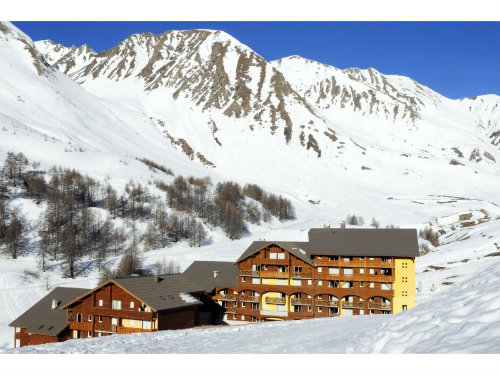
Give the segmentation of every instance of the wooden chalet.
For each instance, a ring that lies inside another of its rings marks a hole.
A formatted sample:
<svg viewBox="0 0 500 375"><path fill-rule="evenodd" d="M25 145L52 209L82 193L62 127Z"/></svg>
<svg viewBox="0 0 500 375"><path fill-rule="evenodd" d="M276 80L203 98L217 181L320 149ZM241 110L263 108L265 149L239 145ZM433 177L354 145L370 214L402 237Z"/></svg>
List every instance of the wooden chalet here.
<svg viewBox="0 0 500 375"><path fill-rule="evenodd" d="M160 275L156 276L123 278L110 280L92 290L69 288L57 288L9 325L15 328L15 347L61 341L73 338L82 338L141 332L148 332L171 329L191 328L198 324L198 310L203 304L200 300L204 292L202 287L181 275Z"/></svg>

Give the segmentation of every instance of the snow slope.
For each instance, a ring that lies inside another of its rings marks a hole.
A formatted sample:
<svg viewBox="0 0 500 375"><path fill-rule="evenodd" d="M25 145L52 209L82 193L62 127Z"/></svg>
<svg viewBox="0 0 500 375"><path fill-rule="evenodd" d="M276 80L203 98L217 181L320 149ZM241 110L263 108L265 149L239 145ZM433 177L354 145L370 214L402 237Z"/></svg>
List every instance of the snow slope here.
<svg viewBox="0 0 500 375"><path fill-rule="evenodd" d="M105 177L119 190L130 178L145 185L157 178L170 183L172 177L153 172L134 158L146 157L172 169L178 175L210 176L214 182L233 179L241 184L256 183L268 191L286 196L296 207L297 221L250 225L248 236L232 242L219 231L212 232L210 245L192 249L185 243L145 254L149 266L162 259L178 261L184 270L193 260L235 260L254 239L307 240L307 229L327 224L338 226L349 213L363 216L368 224L373 216L384 226L392 224L420 229L431 223L435 229L443 229L442 245L417 260L418 279L425 283L414 310L397 316L346 318L159 333L129 336L140 346L127 345L128 338L103 338L21 349L25 351L79 352L108 351L133 352L151 341L156 351L181 352L181 345L193 345L193 352L236 350L229 342L212 340L219 331L240 342L246 341L240 331L253 337L240 352L300 352L309 348L258 340L259 334L271 329L288 341L300 332L314 348L324 352L499 352L498 339L498 257L484 257L498 250L500 206L499 130L499 97L495 95L452 101L405 77L384 75L374 70L341 70L297 57L269 63L227 34L208 30L170 32L160 35L136 34L100 56L87 48L68 48L45 41L33 43L30 38L9 23L0 23L0 153L0 161L8 151L23 152L29 159L42 161L41 170L56 164L76 169L102 181ZM12 353L12 329L6 326L47 292L45 276L23 279L24 270L37 268L33 252L15 261L0 254L0 300L4 308L0 312L0 350ZM90 262L88 272L74 280L63 279L56 267L47 273L49 286L95 287L97 275ZM36 248L36 221L41 208L29 200L16 199L9 204L20 206L32 225L32 238ZM477 223L471 227L461 227L458 215L472 212ZM183 138L195 152L188 156L175 141ZM316 327L322 344L314 344L311 327ZM468 160L473 149L478 148L481 159ZM433 282L438 286L435 293L428 291ZM197 152L213 164L206 164ZM286 128L292 129L287 142ZM442 271L428 266L447 267ZM209 346L195 344L199 339ZM110 266L119 258L110 258Z"/></svg>

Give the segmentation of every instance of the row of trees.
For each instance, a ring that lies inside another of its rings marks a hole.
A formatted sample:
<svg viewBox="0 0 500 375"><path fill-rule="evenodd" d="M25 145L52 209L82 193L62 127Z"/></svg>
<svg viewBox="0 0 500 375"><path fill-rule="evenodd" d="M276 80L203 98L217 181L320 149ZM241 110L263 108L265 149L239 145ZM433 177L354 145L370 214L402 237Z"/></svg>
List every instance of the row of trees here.
<svg viewBox="0 0 500 375"><path fill-rule="evenodd" d="M190 246L201 246L208 242L207 228L221 227L230 239L238 238L247 231L246 222L258 224L275 216L280 220L287 220L294 217L294 208L288 200L280 196L268 194L256 185L246 185L243 189L235 182L218 183L214 186L209 177L201 178L177 176L171 184L156 180L156 187L166 193L164 198L151 193L149 188L133 181L126 184L121 194L106 181L102 183L73 169L52 168L47 172L38 171L39 163L30 163L23 154L8 153L0 174L0 251L7 248L13 258L17 257L26 246L25 231L25 222L18 211L9 209L9 200L14 194L35 200L39 204L43 202L37 233L39 240L36 244L40 270L45 271L53 261L61 262L66 276L75 277L80 272L83 259L95 260L100 271L107 272L105 266L108 256L123 254L122 260L130 266L119 266L116 275L122 276L134 269L136 274L141 267L133 265L139 253L137 249L159 249L181 240L187 240ZM146 159L140 160L152 168L171 174L169 169ZM259 196L251 195L250 190L257 191Z"/></svg>

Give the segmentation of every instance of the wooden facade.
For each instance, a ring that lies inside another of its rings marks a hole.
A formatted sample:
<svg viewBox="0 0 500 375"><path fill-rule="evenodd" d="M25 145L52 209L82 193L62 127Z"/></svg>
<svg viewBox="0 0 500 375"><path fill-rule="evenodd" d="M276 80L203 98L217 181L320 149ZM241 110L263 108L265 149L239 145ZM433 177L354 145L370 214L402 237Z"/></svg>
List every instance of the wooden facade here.
<svg viewBox="0 0 500 375"><path fill-rule="evenodd" d="M303 260L276 244L270 244L238 262L238 288L217 287L214 298L225 310L225 320L233 320L251 322L267 320L288 320L347 315L387 314L393 313L394 286L396 279L395 257L346 256L313 256L310 262Z"/></svg>
<svg viewBox="0 0 500 375"><path fill-rule="evenodd" d="M65 307L67 312L67 319L69 323L69 329L73 338L96 337L114 334L122 334L144 332L151 332L160 330L190 328L194 327L197 321L197 306L190 306L181 308L157 311L118 285L110 281L92 291L82 298L69 304Z"/></svg>

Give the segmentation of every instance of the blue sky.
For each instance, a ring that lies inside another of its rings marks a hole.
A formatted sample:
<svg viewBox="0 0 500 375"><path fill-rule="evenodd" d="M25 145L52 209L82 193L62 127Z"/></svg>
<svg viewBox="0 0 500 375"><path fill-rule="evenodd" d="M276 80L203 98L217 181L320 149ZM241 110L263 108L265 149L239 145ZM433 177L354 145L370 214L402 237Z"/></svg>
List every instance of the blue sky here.
<svg viewBox="0 0 500 375"><path fill-rule="evenodd" d="M200 28L216 29L225 31L260 54L268 61L295 54L343 69L350 67L368 68L373 67L385 74L396 74L408 76L450 98L468 97L485 94L500 94L500 22L281 22L14 22L14 24L30 36L33 40L48 39L66 45L87 43L98 52L112 47L133 33L151 32L160 33L169 30Z"/></svg>

